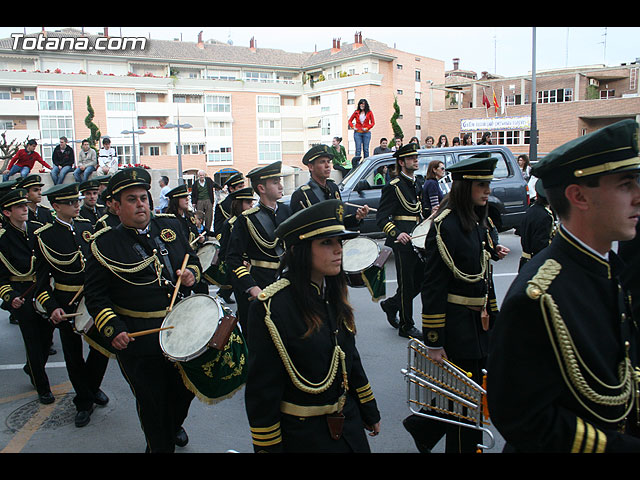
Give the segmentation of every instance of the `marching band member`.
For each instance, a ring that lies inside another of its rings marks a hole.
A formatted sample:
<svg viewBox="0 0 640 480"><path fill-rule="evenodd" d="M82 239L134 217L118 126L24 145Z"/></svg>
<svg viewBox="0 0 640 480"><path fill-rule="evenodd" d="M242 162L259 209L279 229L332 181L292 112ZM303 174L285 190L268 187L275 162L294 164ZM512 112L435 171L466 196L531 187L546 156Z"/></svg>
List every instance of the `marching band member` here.
<svg viewBox="0 0 640 480"><path fill-rule="evenodd" d="M451 191L441 204L426 239L425 249L424 280L422 287L422 327L424 341L431 359L440 363L447 359L463 370L472 374L472 379L481 385L483 377L482 371L486 366L489 332L497 312L497 306L491 273L490 226L487 220L490 185L497 159L482 153L459 162L448 168L453 180ZM482 440L482 432L430 419L414 414L404 419L403 424L412 436L421 452L428 452L446 433L446 453L474 453ZM427 406L426 413L435 414Z"/></svg>
<svg viewBox="0 0 640 480"><path fill-rule="evenodd" d="M45 185L42 182L41 176L37 174L31 174L18 180L12 188L22 188L27 190L27 194L29 213L29 220L42 224L51 223L53 220L52 210L40 205L42 198L42 187Z"/></svg>
<svg viewBox="0 0 640 480"><path fill-rule="evenodd" d="M117 351L116 356L123 375L129 384L136 400L138 413L147 443L147 452L174 452L176 444L183 445L189 440L181 426L194 395L185 387L178 370L161 350L158 333L130 338L129 333L160 328L170 304L178 277L186 288L199 282L201 268L198 258L184 236L179 234L182 227L176 219L167 217L151 217L149 204L150 174L146 169L133 167L121 170L112 176L108 187L113 200L113 205L122 223L116 227L106 227L95 233L91 248L92 253L87 263L85 285L85 299L87 308L98 330ZM186 269L180 269L186 255L188 258Z"/></svg>
<svg viewBox="0 0 640 480"><path fill-rule="evenodd" d="M339 188L330 176L332 171L334 152L331 148L325 145L315 145L303 156L302 163L308 167L311 177L308 183L295 190L291 196L290 205L293 213L319 202L330 199L336 199L341 200ZM362 221L369 212L369 207L366 205L357 209L356 213L345 216L345 226L352 230L358 229Z"/></svg>
<svg viewBox="0 0 640 480"><path fill-rule="evenodd" d="M220 202L216 203L213 220L214 224L214 234L219 239L224 221L231 217L231 205L232 199L228 196ZM245 187L245 180L242 173L239 172L232 175L224 182L223 187L226 186L229 194Z"/></svg>
<svg viewBox="0 0 640 480"><path fill-rule="evenodd" d="M27 360L25 371L30 377L41 403L49 404L55 401L45 369L53 334L53 326L35 310L33 300L33 290L36 285L37 258L35 254L36 242L35 230L42 225L28 220L27 193L25 189L8 190L0 200L0 206L4 218L3 227L0 231L0 296L2 300L2 308L9 311L17 320L25 344Z"/></svg>
<svg viewBox="0 0 640 480"><path fill-rule="evenodd" d="M418 146L414 143L410 143L393 152L396 159L396 169L401 173L383 188L376 218L377 225L387 236L385 244L393 249L397 273L398 289L396 295L380 303L390 323L395 326L395 312L399 311L400 320L398 325L399 335L406 338L422 338L422 332L416 328L412 317L413 309L413 300L420 292L420 287L423 277L424 265L412 245L410 234L415 227L422 220L421 191L414 175L419 166L417 150Z"/></svg>
<svg viewBox="0 0 640 480"><path fill-rule="evenodd" d="M630 119L621 121L566 143L548 154L533 167L531 173L541 180L552 209L559 217L560 225L550 245L526 263L508 290L492 335L487 377L487 396L492 422L506 441L504 452L640 452L638 420L638 321L630 315L631 300L619 277L624 270L620 260L611 249L613 242L633 240L640 213L640 160L638 156L638 123Z"/></svg>
<svg viewBox="0 0 640 480"><path fill-rule="evenodd" d="M291 209L285 204L278 202L284 192L281 180L281 160L262 167L257 167L247 174L253 189L259 196L258 205L242 213L235 222L226 256L226 261L231 273L234 295L238 304L237 315L245 338L248 343L247 316L249 302L255 299L263 288L275 281L282 251L274 232L277 226L291 215Z"/></svg>
<svg viewBox="0 0 640 480"><path fill-rule="evenodd" d="M92 345L92 340L87 340L90 345L86 361L83 355L83 337L74 331L71 321L66 320L63 315L77 312L79 298L69 305L76 295L84 286L85 266L86 259L89 254L93 228L90 221L79 217L79 183L57 185L44 192L56 213L55 219L34 232L37 238L36 254L40 260L40 267L36 273L40 279L34 295L59 331L68 375L76 394L73 400L77 410L75 421L76 428L88 425L95 404L102 406L106 405L110 399L99 389L108 364L109 353L103 345ZM50 278L54 279L54 286L50 287Z"/></svg>
<svg viewBox="0 0 640 480"><path fill-rule="evenodd" d="M523 265L535 255L550 244L555 233L555 216L553 212L549 207L548 201L540 179L535 183L536 198L534 204L529 207L519 228L519 232L521 239L522 255L519 264L519 271Z"/></svg>
<svg viewBox="0 0 640 480"><path fill-rule="evenodd" d="M264 289L250 307L249 319L251 338L249 343L248 368L245 401L255 452L311 452L315 453L370 452L365 429L376 435L380 432L380 414L355 343L356 332L353 311L347 299L348 292L345 275L341 265L342 252L341 239L357 236L357 232L345 231L342 201L328 199L292 215L277 228L276 235L283 240L286 250L282 265L282 278Z"/></svg>
<svg viewBox="0 0 640 480"><path fill-rule="evenodd" d="M82 203L80 210L80 218L88 219L93 227L104 214L104 207L98 205L100 182L99 178L93 178L79 184L79 192L84 197Z"/></svg>

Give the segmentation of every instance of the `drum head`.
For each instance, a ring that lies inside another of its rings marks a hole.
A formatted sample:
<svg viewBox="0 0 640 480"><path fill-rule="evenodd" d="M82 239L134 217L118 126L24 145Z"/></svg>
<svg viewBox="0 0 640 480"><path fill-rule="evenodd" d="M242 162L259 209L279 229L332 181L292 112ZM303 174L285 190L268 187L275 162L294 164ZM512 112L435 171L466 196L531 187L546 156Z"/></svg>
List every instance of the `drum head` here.
<svg viewBox="0 0 640 480"><path fill-rule="evenodd" d="M376 242L366 237L360 236L343 242L343 270L347 273L358 273L363 271L373 265L377 258L379 253L379 248Z"/></svg>
<svg viewBox="0 0 640 480"><path fill-rule="evenodd" d="M171 359L177 361L188 361L198 356L204 352L217 327L219 319L223 316L223 309L216 299L208 295L202 294L194 294L179 301L167 315L162 324L163 329L170 326L174 328L161 331L159 337L161 349Z"/></svg>
<svg viewBox="0 0 640 480"><path fill-rule="evenodd" d="M432 221L431 219L427 219L422 222L415 227L411 234L412 238L412 243L416 248L424 250L425 249L427 234L429 231Z"/></svg>
<svg viewBox="0 0 640 480"><path fill-rule="evenodd" d="M212 263L216 252L219 247L213 242L205 242L197 251L197 255L200 261L203 271L207 269Z"/></svg>
<svg viewBox="0 0 640 480"><path fill-rule="evenodd" d="M81 333L87 333L92 325L93 325L93 321L87 310L84 297L80 301L77 308L76 313L82 313L74 318L74 327L76 332Z"/></svg>

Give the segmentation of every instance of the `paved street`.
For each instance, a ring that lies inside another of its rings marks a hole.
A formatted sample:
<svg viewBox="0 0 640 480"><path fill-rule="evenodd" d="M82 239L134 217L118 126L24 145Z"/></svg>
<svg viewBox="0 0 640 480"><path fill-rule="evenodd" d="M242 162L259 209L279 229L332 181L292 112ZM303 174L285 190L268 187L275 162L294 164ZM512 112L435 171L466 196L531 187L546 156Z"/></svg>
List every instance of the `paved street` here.
<svg viewBox="0 0 640 480"><path fill-rule="evenodd" d="M1 310L0 316L0 415L2 422L0 429L0 452L57 453L135 453L144 451L145 443L135 411L134 399L114 360L110 361L102 389L111 398L107 406L96 408L88 425L77 429L73 422L75 410L71 401L73 395L66 371L59 336L55 333L54 342L57 354L50 357L47 370L56 400L53 405L41 405L22 368L25 361L24 349L18 326L9 324L7 311ZM407 363L407 341L397 335L397 331L391 328L378 304L372 302L366 289L350 289L350 297L356 313L357 343L382 416L380 436L369 438L373 453L409 453L417 451L411 438L400 423L409 413L406 400L406 387L401 371ZM185 427L191 441L185 448L177 448L177 453L218 453L232 451L243 453L252 452L250 432L244 408L244 391L240 391L232 398L215 405L207 405L194 399ZM510 231L501 235L501 243L511 248L511 255L493 266L499 305L515 275L520 254L519 238ZM392 295L396 289L394 264L391 258L386 268L387 294ZM505 443L496 432L496 445L489 453L499 453ZM420 300L417 296L414 306L416 324L420 325ZM444 447L442 440L435 451L442 452Z"/></svg>

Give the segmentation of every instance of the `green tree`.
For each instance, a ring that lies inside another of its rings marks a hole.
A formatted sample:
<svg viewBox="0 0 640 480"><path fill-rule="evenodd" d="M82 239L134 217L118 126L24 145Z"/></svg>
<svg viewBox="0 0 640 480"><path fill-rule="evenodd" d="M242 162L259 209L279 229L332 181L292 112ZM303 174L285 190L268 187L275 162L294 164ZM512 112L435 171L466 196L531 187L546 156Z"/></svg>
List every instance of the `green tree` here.
<svg viewBox="0 0 640 480"><path fill-rule="evenodd" d="M389 144L389 149L395 145L395 138L398 137L403 138L403 132L400 126L397 121L400 115L400 110L399 106L397 102L397 97L394 96L394 105L393 103L394 112L390 120L390 121L394 135L394 137Z"/></svg>
<svg viewBox="0 0 640 480"><path fill-rule="evenodd" d="M99 142L101 135L99 128L93 121L95 114L94 110L91 104L90 96L87 96L87 108L88 114L85 118L84 122L87 127L90 131L90 135L88 139L91 147L97 150L96 144L99 144Z"/></svg>

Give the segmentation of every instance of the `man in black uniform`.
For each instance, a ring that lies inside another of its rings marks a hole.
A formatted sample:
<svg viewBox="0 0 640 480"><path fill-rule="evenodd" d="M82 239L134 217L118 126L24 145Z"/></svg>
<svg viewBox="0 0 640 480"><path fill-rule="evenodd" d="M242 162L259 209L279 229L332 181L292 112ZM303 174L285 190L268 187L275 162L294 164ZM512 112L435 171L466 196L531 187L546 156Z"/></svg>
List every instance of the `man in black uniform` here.
<svg viewBox="0 0 640 480"><path fill-rule="evenodd" d="M264 287L275 281L282 251L275 234L276 227L291 215L291 209L286 205L277 201L282 197L283 191L281 180L281 160L262 167L257 167L247 174L252 187L259 197L258 205L246 211L235 221L226 257L227 266L230 270L234 293L238 306L238 317L244 336L248 339L246 320L250 300L254 300Z"/></svg>
<svg viewBox="0 0 640 480"><path fill-rule="evenodd" d="M119 217L116 213L113 204L113 198L107 185L107 187L99 194L105 204L104 210L104 214L99 218L94 226L94 231L98 231L103 228L107 227L111 227L115 228L121 223Z"/></svg>
<svg viewBox="0 0 640 480"><path fill-rule="evenodd" d="M77 410L74 425L81 427L88 424L95 404L105 406L110 399L99 389L108 364L108 357L92 346L90 341L89 353L85 362L83 351L83 337L74 331L72 320L66 320L63 315L77 312L79 298L75 298L84 285L84 273L86 259L90 253L90 244L93 228L89 220L79 218L79 183L57 185L44 193L56 212L54 221L39 228L34 232L37 238L37 254L40 267L37 272L38 286L34 295L46 311L52 322L59 330L67 371L76 394L73 401ZM50 278L54 279L54 287L50 286Z"/></svg>
<svg viewBox="0 0 640 480"><path fill-rule="evenodd" d="M333 199L341 200L341 196L338 187L330 176L333 164L332 160L334 155L331 149L325 145L315 145L303 156L302 163L308 167L311 177L308 183L303 185L293 192L290 202L290 206L293 213L324 200ZM358 229L363 219L369 212L369 207L366 205L358 209L355 214L346 215L344 219L345 227L351 230Z"/></svg>
<svg viewBox="0 0 640 480"><path fill-rule="evenodd" d="M42 200L42 188L44 184L41 179L41 176L36 174L30 174L18 180L15 184L13 188L22 188L27 190L27 198L29 202L27 205L29 209L29 220L43 224L50 223L53 221L53 217L51 209L41 206L40 204Z"/></svg>
<svg viewBox="0 0 640 480"><path fill-rule="evenodd" d="M35 254L36 242L35 230L42 225L28 220L27 193L26 189L13 189L4 195L0 201L5 224L0 231L0 297L2 301L2 308L9 311L18 321L25 345L27 358L26 373L30 375L32 383L36 389L41 403L47 404L55 402L45 369L53 334L53 327L48 321L36 312L33 301L33 291L36 286L37 259Z"/></svg>
<svg viewBox="0 0 640 480"><path fill-rule="evenodd" d="M401 173L383 188L376 218L377 225L387 236L385 244L393 249L396 267L398 286L398 293L393 297L380 303L385 313L390 301L399 311L399 335L406 338L410 337L422 339L422 332L416 328L413 318L413 299L419 294L423 276L424 266L420 258L412 246L410 234L415 227L422 219L421 192L414 175L418 167L417 143L410 143L393 152L396 159L396 169Z"/></svg>
<svg viewBox="0 0 640 480"><path fill-rule="evenodd" d="M550 244L555 232L555 216L549 206L548 201L545 195L541 180L538 180L535 185L536 197L535 202L529 207L521 224L519 230L521 238L522 254L519 265L519 271L526 262Z"/></svg>
<svg viewBox="0 0 640 480"><path fill-rule="evenodd" d="M231 203L232 199L227 196L223 201L217 202L214 211L214 216L213 220L214 224L214 234L218 240L219 239L224 221L231 217ZM225 185L229 194L241 189L245 187L245 180L242 173L239 172L232 175L223 183L223 189Z"/></svg>
<svg viewBox="0 0 640 480"><path fill-rule="evenodd" d="M104 207L99 206L98 203L100 183L99 179L94 178L86 181L79 184L79 192L84 197L82 206L80 209L80 218L88 220L93 227L104 214Z"/></svg>
<svg viewBox="0 0 640 480"><path fill-rule="evenodd" d="M623 120L571 141L555 149L534 166L531 173L541 179L552 208L559 217L560 225L552 243L524 266L506 294L492 335L487 378L488 407L493 423L505 440L506 452L640 452L637 403L638 336L637 319L631 319L629 298L619 280L621 261L611 249L613 241L627 241L634 238L640 210L638 124L633 120Z"/></svg>
<svg viewBox="0 0 640 480"><path fill-rule="evenodd" d="M181 446L186 444L187 437L182 427L193 394L185 386L175 365L169 361L160 348L158 332L132 338L129 333L160 328L170 304L178 277L186 288L199 282L201 269L197 256L180 231L178 220L166 217L151 217L149 201L150 176L147 170L133 167L121 170L111 177L109 185L114 207L122 223L116 227L106 227L96 232L91 247L92 253L87 263L85 286L86 306L98 330L117 351L116 356L120 367L136 398L137 410L150 452L174 452L178 434ZM181 266L186 256L188 261L183 272Z"/></svg>

